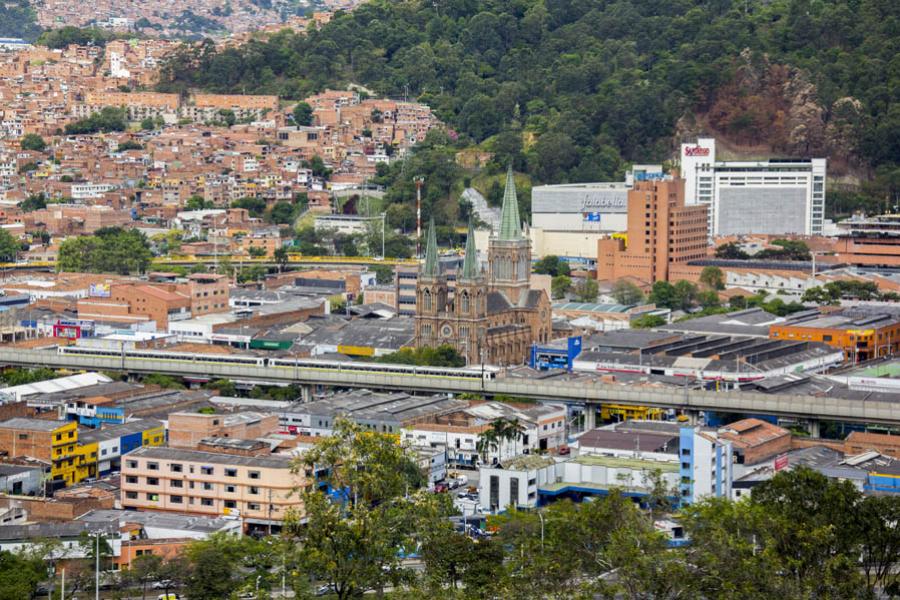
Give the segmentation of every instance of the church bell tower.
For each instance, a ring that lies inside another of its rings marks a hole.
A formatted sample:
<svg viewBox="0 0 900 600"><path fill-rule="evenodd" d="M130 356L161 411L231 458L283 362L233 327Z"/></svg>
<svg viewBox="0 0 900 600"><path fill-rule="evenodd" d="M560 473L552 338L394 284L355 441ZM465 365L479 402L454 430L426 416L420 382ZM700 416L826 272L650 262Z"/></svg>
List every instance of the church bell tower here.
<svg viewBox="0 0 900 600"><path fill-rule="evenodd" d="M501 292L513 306L519 306L525 301L530 285L531 261L531 241L523 235L522 224L519 214L517 195L513 175L512 164L508 169L502 207L499 232L490 238L488 256L491 289Z"/></svg>

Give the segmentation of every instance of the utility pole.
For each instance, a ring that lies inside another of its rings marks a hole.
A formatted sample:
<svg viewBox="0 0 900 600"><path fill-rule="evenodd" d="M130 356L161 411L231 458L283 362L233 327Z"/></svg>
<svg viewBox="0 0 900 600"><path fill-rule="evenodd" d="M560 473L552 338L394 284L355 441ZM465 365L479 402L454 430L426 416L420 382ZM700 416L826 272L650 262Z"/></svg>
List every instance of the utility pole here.
<svg viewBox="0 0 900 600"><path fill-rule="evenodd" d="M414 179L416 187L417 200L416 201L416 233L417 231L416 240L416 257L421 259L421 190L425 179L421 176Z"/></svg>

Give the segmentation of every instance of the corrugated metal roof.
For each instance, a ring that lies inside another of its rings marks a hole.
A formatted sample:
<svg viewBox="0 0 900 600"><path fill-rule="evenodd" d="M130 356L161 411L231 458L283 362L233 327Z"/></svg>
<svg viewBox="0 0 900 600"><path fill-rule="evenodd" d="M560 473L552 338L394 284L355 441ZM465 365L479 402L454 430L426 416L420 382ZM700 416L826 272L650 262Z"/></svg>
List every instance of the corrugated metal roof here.
<svg viewBox="0 0 900 600"><path fill-rule="evenodd" d="M110 378L100 373L89 372L27 384L0 389L4 393L12 395L18 400L31 395L40 394L48 394L66 391L111 382Z"/></svg>
<svg viewBox="0 0 900 600"><path fill-rule="evenodd" d="M564 310L574 310L590 312L608 312L622 313L627 312L633 306L617 304L595 303L586 303L568 302L566 303L557 303L552 306L553 310L563 311Z"/></svg>

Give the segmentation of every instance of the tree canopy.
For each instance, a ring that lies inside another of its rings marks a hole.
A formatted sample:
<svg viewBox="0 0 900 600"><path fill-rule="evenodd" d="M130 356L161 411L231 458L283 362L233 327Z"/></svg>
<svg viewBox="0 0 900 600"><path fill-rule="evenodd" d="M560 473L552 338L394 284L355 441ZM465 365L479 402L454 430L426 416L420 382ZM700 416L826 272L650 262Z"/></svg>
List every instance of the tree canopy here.
<svg viewBox="0 0 900 600"><path fill-rule="evenodd" d="M366 430L344 419L337 419L333 435L323 440L297 460L296 470L322 470L327 489L311 486L303 494L306 523L291 530L299 541L298 561L309 574L328 583L339 599L357 598L366 590L381 590L388 585L398 585L410 576L402 564L403 555L414 551L442 514L449 514L445 499L421 490L423 475L409 450L399 445L392 434Z"/></svg>
<svg viewBox="0 0 900 600"><path fill-rule="evenodd" d="M62 49L72 45L90 45L103 47L110 41L133 36L135 34L117 33L97 27L82 28L71 26L66 26L58 29L44 31L37 40L37 44L46 46L52 49Z"/></svg>
<svg viewBox="0 0 900 600"><path fill-rule="evenodd" d="M633 305L638 304L644 301L645 297L641 289L634 283L628 280L620 279L614 283L610 294L619 304L628 305Z"/></svg>
<svg viewBox="0 0 900 600"><path fill-rule="evenodd" d="M16 260L17 254L21 247L19 241L5 229L0 229L0 262L12 262Z"/></svg>
<svg viewBox="0 0 900 600"><path fill-rule="evenodd" d="M124 109L113 107L103 107L100 111L94 113L89 116L74 122L66 124L64 132L68 135L91 134L100 132L105 133L120 131L124 131L127 127L126 113Z"/></svg>
<svg viewBox="0 0 900 600"><path fill-rule="evenodd" d="M29 195L26 199L19 204L19 208L24 212L29 212L41 209L46 208L47 204L45 195L41 192L41 193Z"/></svg>
<svg viewBox="0 0 900 600"><path fill-rule="evenodd" d="M539 259L533 266L533 272L540 274L546 274L555 277L561 275L570 276L570 268L568 262L555 255L548 255Z"/></svg>
<svg viewBox="0 0 900 600"><path fill-rule="evenodd" d="M404 364L422 366L457 367L465 366L465 359L452 346L443 345L435 348L429 347L422 347L414 349L408 348L403 348L395 352L378 357L377 362Z"/></svg>
<svg viewBox="0 0 900 600"><path fill-rule="evenodd" d="M125 230L116 227L98 229L93 236L83 236L66 239L60 246L58 262L58 270L73 272L117 273L124 275L141 273L145 272L150 263L152 256L148 241L142 232L135 230Z"/></svg>
<svg viewBox="0 0 900 600"><path fill-rule="evenodd" d="M23 150L41 152L46 148L46 141L39 135L30 133L25 135L24 135L20 141L20 145Z"/></svg>
<svg viewBox="0 0 900 600"><path fill-rule="evenodd" d="M293 109L292 114L295 124L299 126L308 126L312 124L312 108L307 102L298 102Z"/></svg>

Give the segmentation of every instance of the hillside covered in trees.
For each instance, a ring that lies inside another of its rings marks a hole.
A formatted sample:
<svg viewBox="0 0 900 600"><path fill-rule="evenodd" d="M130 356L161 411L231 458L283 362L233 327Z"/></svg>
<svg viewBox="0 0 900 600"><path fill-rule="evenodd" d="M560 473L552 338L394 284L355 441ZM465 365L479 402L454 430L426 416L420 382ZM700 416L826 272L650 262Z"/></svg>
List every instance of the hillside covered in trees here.
<svg viewBox="0 0 900 600"><path fill-rule="evenodd" d="M35 21L35 15L28 0L7 0L0 4L0 37L22 38L32 42L41 34L41 29Z"/></svg>
<svg viewBox="0 0 900 600"><path fill-rule="evenodd" d="M288 32L217 52L211 42L183 48L165 68L161 90L200 88L218 92L272 93L296 99L330 86L360 83L386 96L415 98L428 103L459 136L458 146L477 142L514 160L517 168L540 182L583 181L617 177L627 161L660 161L670 157L677 136L709 131L737 144L786 155L829 155L836 169L849 168L878 177L878 186L865 191L879 197L900 184L900 62L900 4L892 0L678 0L666 3L644 0L374 0L306 35Z"/></svg>

